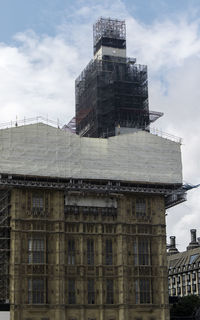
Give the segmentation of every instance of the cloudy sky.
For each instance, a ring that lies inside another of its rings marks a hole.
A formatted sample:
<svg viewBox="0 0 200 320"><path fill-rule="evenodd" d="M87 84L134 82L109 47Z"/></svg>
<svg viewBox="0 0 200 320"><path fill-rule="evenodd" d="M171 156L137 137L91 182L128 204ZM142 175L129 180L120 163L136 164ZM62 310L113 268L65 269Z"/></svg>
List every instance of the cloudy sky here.
<svg viewBox="0 0 200 320"><path fill-rule="evenodd" d="M128 56L137 58L139 64L148 64L150 109L164 112L164 117L156 122L154 126L183 139L182 149L183 157L183 180L192 184L200 183L199 163L200 151L199 141L200 131L200 112L199 108L200 100L199 78L200 64L200 0L95 0L5 0L1 0L0 21L0 123L18 119L30 118L40 115L56 121L59 119L60 123L66 123L74 116L74 80L92 57L92 25L99 16L125 19L127 27L127 48ZM177 235L178 250L183 250L190 239L189 228L197 228L197 235L200 236L200 188L188 192L188 201L167 211L167 229L168 235Z"/></svg>

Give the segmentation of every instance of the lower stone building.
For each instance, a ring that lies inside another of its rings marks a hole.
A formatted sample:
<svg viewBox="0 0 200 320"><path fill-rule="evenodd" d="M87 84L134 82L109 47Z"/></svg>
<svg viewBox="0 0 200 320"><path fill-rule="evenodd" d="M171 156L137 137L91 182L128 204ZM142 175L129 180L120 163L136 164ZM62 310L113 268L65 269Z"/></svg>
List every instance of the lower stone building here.
<svg viewBox="0 0 200 320"><path fill-rule="evenodd" d="M4 254L0 271L1 303L6 302L10 305L11 320L169 320L167 281L166 234L165 225L165 209L184 200L184 193L181 189L180 146L175 142L144 132L140 132L104 139L82 138L65 131L42 124L34 124L10 129L0 130L1 151L0 162L0 239L6 243L2 247ZM146 165L144 154L148 154L151 170ZM165 162L168 155L172 161Z"/></svg>
<svg viewBox="0 0 200 320"><path fill-rule="evenodd" d="M200 296L200 245L196 238L196 229L191 229L191 241L188 246L186 251L182 252L178 252L175 242L175 237L170 237L171 241L167 259L168 259L168 284L169 296L176 296L180 297L190 295L192 294Z"/></svg>
<svg viewBox="0 0 200 320"><path fill-rule="evenodd" d="M144 196L140 194L105 194L100 191L96 194L85 191L67 193L55 190L32 188L15 188L10 191L10 224L11 228L10 285L11 320L50 319L106 319L110 320L119 319L166 319L168 310L165 245L164 199L160 196Z"/></svg>

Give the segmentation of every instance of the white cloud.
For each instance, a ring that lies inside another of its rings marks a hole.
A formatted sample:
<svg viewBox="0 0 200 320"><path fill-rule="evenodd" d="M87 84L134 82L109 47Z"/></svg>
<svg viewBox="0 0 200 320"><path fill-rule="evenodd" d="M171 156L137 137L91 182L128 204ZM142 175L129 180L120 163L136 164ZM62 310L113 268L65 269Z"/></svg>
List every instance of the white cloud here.
<svg viewBox="0 0 200 320"><path fill-rule="evenodd" d="M127 34L130 54L138 56L140 61L149 65L151 71L157 72L161 68L167 69L181 64L189 57L199 55L200 51L200 39L198 35L199 21L189 22L186 17L181 17L176 21L165 20L161 23L156 22L150 26L143 25L131 17L127 18Z"/></svg>
<svg viewBox="0 0 200 320"><path fill-rule="evenodd" d="M47 36L43 37L38 37L32 32L16 35L17 47L10 47L2 44L0 48L0 79L1 77L0 90L1 121L11 120L15 119L16 114L19 118L41 114L53 118L61 118L64 122L74 115L74 80L80 71L81 58L77 49L70 46L60 37L51 38Z"/></svg>
<svg viewBox="0 0 200 320"><path fill-rule="evenodd" d="M170 133L183 137L183 159L184 179L189 182L194 183L200 182L199 166L200 150L199 146L200 126L200 112L199 108L200 94L198 81L200 65L200 39L199 32L200 22L196 20L191 21L185 16L177 17L176 21L167 19L162 22L155 22L151 25L145 25L137 21L129 14L121 1L116 1L112 5L110 1L92 2L86 6L84 1L80 1L79 10L67 12L65 16L70 16L70 22L58 27L58 33L54 38L46 35L40 36L30 31L19 34L15 36L16 46L11 46L1 43L0 48L0 98L1 122L5 121L14 120L16 115L20 118L41 115L47 116L55 121L58 117L62 122L67 122L74 115L74 81L89 60L92 56L92 23L100 16L113 17L126 19L127 25L127 33L128 55L137 57L139 63L148 64L149 74L150 109L164 111L165 115L158 123L159 127ZM169 235L177 235L177 242L183 244L181 249L185 248L185 233L189 233L190 228L200 228L198 214L200 207L199 194L200 190L189 191L188 202L169 210L167 221Z"/></svg>

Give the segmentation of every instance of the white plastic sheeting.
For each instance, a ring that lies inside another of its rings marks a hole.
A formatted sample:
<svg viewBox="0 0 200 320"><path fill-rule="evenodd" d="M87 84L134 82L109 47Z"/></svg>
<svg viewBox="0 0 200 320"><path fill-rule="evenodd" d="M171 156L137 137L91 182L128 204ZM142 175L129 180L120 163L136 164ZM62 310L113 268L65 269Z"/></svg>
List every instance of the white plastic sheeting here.
<svg viewBox="0 0 200 320"><path fill-rule="evenodd" d="M45 124L40 123L0 130L0 173L31 175L56 177L69 178L102 179L159 183L182 183L182 170L180 144L151 134L143 131L111 137L110 139L90 138L80 137L69 132L61 130Z"/></svg>

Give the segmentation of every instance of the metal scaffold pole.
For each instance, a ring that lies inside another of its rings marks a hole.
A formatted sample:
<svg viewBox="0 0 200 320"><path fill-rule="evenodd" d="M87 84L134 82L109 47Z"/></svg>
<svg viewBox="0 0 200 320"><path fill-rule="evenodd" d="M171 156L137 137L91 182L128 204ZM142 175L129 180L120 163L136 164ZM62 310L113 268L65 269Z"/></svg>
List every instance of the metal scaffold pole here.
<svg viewBox="0 0 200 320"><path fill-rule="evenodd" d="M9 206L9 192L6 190L0 190L0 310L5 309L3 306L6 304L9 304L9 267L10 247L10 227Z"/></svg>

